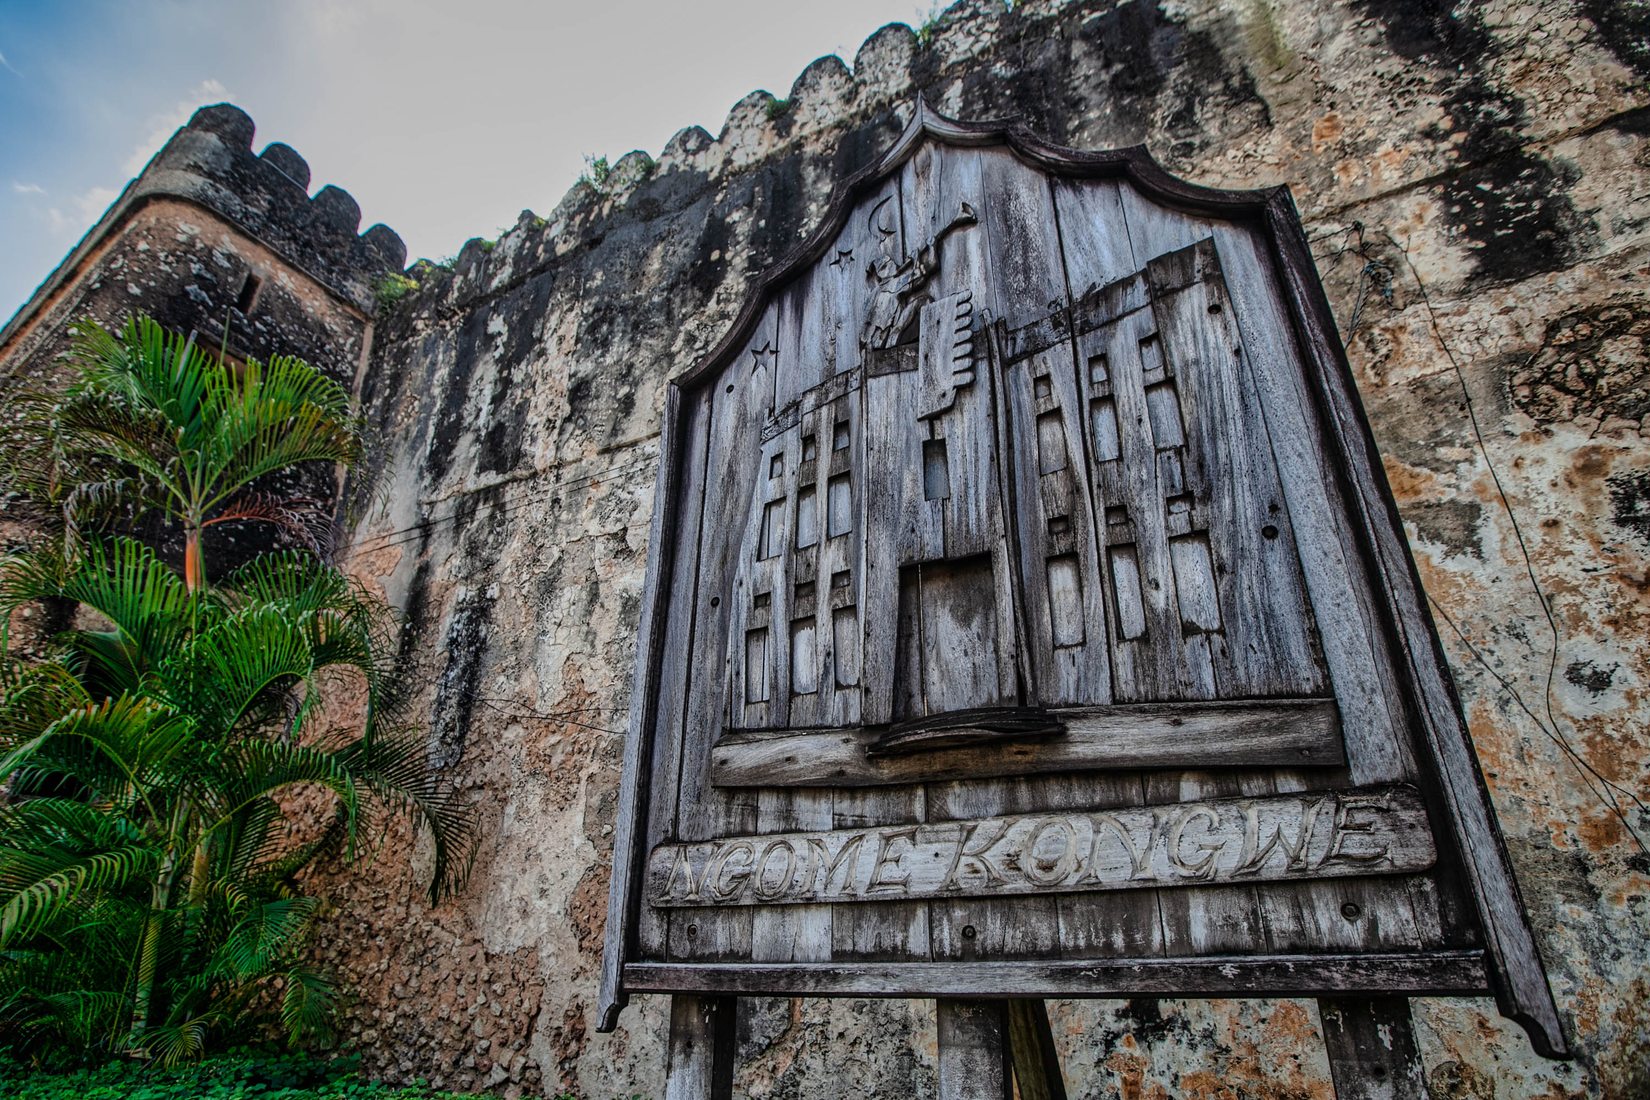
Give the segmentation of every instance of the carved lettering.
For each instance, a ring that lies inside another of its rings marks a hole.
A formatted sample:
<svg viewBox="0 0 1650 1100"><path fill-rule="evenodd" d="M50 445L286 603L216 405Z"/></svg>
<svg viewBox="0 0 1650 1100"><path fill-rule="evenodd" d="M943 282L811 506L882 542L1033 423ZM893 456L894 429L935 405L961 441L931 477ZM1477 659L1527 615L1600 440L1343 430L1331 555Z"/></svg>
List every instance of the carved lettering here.
<svg viewBox="0 0 1650 1100"><path fill-rule="evenodd" d="M695 902L699 896L699 890L687 857L688 849L684 846L676 846L674 850L675 856L660 895L661 900L670 898L675 888L679 871L688 888L684 899Z"/></svg>
<svg viewBox="0 0 1650 1100"><path fill-rule="evenodd" d="M990 861L989 850L1006 832L1007 823L987 822L967 822L955 847L942 888L946 891L962 891L963 887L959 879L965 859L972 868L985 875L985 885L990 886L1000 885L1007 881L1001 869ZM993 824L1002 824L996 831L987 830L989 840L970 851L969 843L982 825L988 826Z"/></svg>
<svg viewBox="0 0 1650 1100"><path fill-rule="evenodd" d="M1171 863L1192 878L1211 879L1217 871L1216 861L1225 843L1211 845L1207 841L1193 840L1201 854L1187 860L1183 848L1183 842L1187 828L1195 820L1205 820L1211 833L1218 829L1220 822L1218 816L1207 806L1195 806L1178 813L1169 829L1168 855Z"/></svg>
<svg viewBox="0 0 1650 1100"><path fill-rule="evenodd" d="M1373 819L1365 820L1356 819L1352 815L1362 812L1376 812L1383 808L1380 798L1351 796L1339 800L1334 820L1333 834L1323 863L1342 860L1360 864L1377 862L1388 857L1389 848L1376 837L1376 823ZM1368 850L1354 852L1347 851L1345 846L1348 836L1367 837Z"/></svg>
<svg viewBox="0 0 1650 1100"><path fill-rule="evenodd" d="M1155 877L1151 870L1151 853L1157 841L1162 819L1157 812L1151 811L1145 843L1137 847L1129 828L1113 814L1098 814L1093 816L1094 837L1088 864L1081 882L1103 882L1099 869L1103 838L1102 825L1112 830L1129 859L1131 879L1149 879Z"/></svg>
<svg viewBox="0 0 1650 1100"><path fill-rule="evenodd" d="M700 890L701 894L709 894L718 902L731 901L741 893L755 863L755 844L749 839L736 839L725 846L708 862ZM733 869L731 878L727 875L728 867L734 855L744 855L744 866Z"/></svg>
<svg viewBox="0 0 1650 1100"><path fill-rule="evenodd" d="M899 857L890 855L895 842L900 840L911 841L917 832L917 826L879 832L879 848L866 892L871 895L880 892L906 893L910 877L908 872L896 877L888 873L888 869L899 865Z"/></svg>
<svg viewBox="0 0 1650 1100"><path fill-rule="evenodd" d="M1245 807L1245 827L1242 853L1233 874L1243 875L1257 873L1274 850L1282 850L1290 870L1305 869L1308 849L1319 812L1325 803L1321 799L1307 807L1300 816L1298 826L1291 840L1286 833L1287 820L1281 817L1272 822L1272 832L1263 845L1259 839L1262 827L1263 807L1253 802Z"/></svg>
<svg viewBox="0 0 1650 1100"><path fill-rule="evenodd" d="M1435 852L1423 802L1413 787L1392 786L1348 792L1335 791L1080 812L1057 811L975 820L720 839L658 846L649 859L649 899L660 907L795 904L828 901L994 896L1127 889L1158 885L1244 883L1422 871L1434 864Z"/></svg>
<svg viewBox="0 0 1650 1100"><path fill-rule="evenodd" d="M1020 866L1027 881L1038 886L1053 886L1062 882L1069 876L1076 862L1077 829L1071 816L1045 818L1033 828L1021 853ZM1060 846L1057 855L1046 865L1039 853L1040 842L1054 830L1059 830Z"/></svg>
<svg viewBox="0 0 1650 1100"><path fill-rule="evenodd" d="M789 890L797 861L796 849L789 838L781 838L769 844L756 860L753 880L755 895L758 901L773 901L785 895ZM769 885L767 876L770 865L770 857L776 852L784 852L783 873Z"/></svg>
<svg viewBox="0 0 1650 1100"><path fill-rule="evenodd" d="M830 883L839 870L843 870L843 883L837 892L851 894L853 890L854 867L865 838L864 833L852 833L843 839L834 858L829 855L825 837L807 837L808 863L801 889L803 896L831 892ZM819 878L823 870L823 881Z"/></svg>

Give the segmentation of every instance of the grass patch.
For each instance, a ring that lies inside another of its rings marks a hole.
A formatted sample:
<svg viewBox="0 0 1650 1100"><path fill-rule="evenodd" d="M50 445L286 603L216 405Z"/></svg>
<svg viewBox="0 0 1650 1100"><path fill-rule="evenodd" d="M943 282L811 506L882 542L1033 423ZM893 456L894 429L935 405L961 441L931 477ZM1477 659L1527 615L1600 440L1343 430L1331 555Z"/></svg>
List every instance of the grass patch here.
<svg viewBox="0 0 1650 1100"><path fill-rule="evenodd" d="M0 1095L12 1100L493 1100L485 1094L444 1092L419 1085L394 1086L368 1082L361 1076L357 1059L233 1052L182 1067L160 1070L129 1062L110 1062L97 1067L49 1072L0 1058Z"/></svg>

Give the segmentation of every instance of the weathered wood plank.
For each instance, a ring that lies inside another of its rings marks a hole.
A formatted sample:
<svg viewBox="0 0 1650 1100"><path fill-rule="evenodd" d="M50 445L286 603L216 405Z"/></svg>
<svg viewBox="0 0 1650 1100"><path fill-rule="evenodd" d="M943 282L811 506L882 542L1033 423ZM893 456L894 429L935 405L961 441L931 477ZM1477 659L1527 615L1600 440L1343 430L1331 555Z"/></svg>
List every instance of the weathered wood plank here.
<svg viewBox="0 0 1650 1100"><path fill-rule="evenodd" d="M832 904L833 958L872 961L931 959L928 901L883 901L854 904ZM924 818L925 796L920 786L861 789L845 788L836 789L834 823L837 830L850 830L876 825L915 825Z"/></svg>
<svg viewBox="0 0 1650 1100"><path fill-rule="evenodd" d="M661 845L650 854L646 876L647 901L656 907L757 907L884 899L996 897L1406 873L1429 868L1436 856L1419 791L1406 786L1387 787L1088 811L1025 812L1007 816L840 830L726 836L704 841Z"/></svg>
<svg viewBox="0 0 1650 1100"><path fill-rule="evenodd" d="M817 963L732 967L710 963L630 964L624 968L625 987L633 992L688 992L794 996L1119 998L1133 996L1280 996L1380 990L1402 996L1477 996L1489 991L1483 951L1291 955L1262 957L1227 955L1193 958L905 963Z"/></svg>
<svg viewBox="0 0 1650 1100"><path fill-rule="evenodd" d="M832 959L834 907L828 904L804 905L766 906L757 909L752 915L751 958L756 961L824 961ZM815 788L767 790L759 792L758 827L763 833L797 830L832 830L834 822L832 808L833 792Z"/></svg>
<svg viewBox="0 0 1650 1100"><path fill-rule="evenodd" d="M1077 331L1091 331L1097 318L1114 318L1145 306L1145 283L1134 275L1141 266L1132 250L1116 182L1051 180L1050 187L1067 293L1063 330L1072 365L1078 423L1073 457L1087 478L1080 498L1091 523L1096 593L1104 623L1107 698L1117 700L1114 665L1121 623L1117 599L1130 580L1114 575L1109 547L1114 540L1123 548L1133 541L1123 491L1121 430L1110 363L1103 350L1096 358L1094 343L1075 339ZM1057 900L1061 951L1066 958L1161 956L1164 946L1162 911L1158 891L1120 891L1111 893L1063 896ZM1142 773L1120 770L1052 777L1044 781L1049 809L1140 805L1148 801ZM1209 757L1179 757L1174 752L1184 744L1213 741L1193 734L1183 741L1187 723L1172 726L1146 744L1131 745L1128 768L1151 756L1170 766L1208 761ZM1072 729L1080 740L1090 727L1074 721ZM1105 226L1123 226L1123 232L1096 231ZM1126 569L1129 561L1120 548L1120 568Z"/></svg>
<svg viewBox="0 0 1650 1100"><path fill-rule="evenodd" d="M1349 998L1320 998L1319 1009L1337 1100L1426 1100L1429 1094L1424 1077L1424 1067L1415 1042L1407 997Z"/></svg>
<svg viewBox="0 0 1650 1100"><path fill-rule="evenodd" d="M1065 736L900 755L870 755L881 731L858 728L778 731L724 738L713 751L712 782L721 786L858 786L964 779L987 774L1014 776L1103 769L1238 765L1337 766L1343 762L1338 716L1332 699L1252 701L1236 700L1050 708L1049 714L1066 725Z"/></svg>
<svg viewBox="0 0 1650 1100"><path fill-rule="evenodd" d="M1066 1089L1045 1003L1037 999L1014 999L1007 1003L1011 1060L1018 1100L1066 1100Z"/></svg>
<svg viewBox="0 0 1650 1100"><path fill-rule="evenodd" d="M683 466L675 506L681 509L674 521L660 536L671 539L670 587L659 596L659 606L653 613L660 621L649 631L664 629L654 659L657 670L637 669L638 689L650 674L657 677L658 686L648 692L657 701L651 724L644 724L632 733L633 740L646 736L651 750L647 773L639 781L646 784L644 847L633 838L626 842L631 851L623 869L626 878L639 880L646 852L668 837L676 837L677 801L682 766L682 735L686 719L686 685L690 677L689 660L694 633L694 604L689 594L695 592L711 419L710 402L688 401L677 458ZM647 956L663 955L668 945L668 915L637 901L637 947ZM633 721L648 723L646 710L635 713ZM627 754L640 753L641 744L627 745ZM620 873L616 832L615 877Z"/></svg>
<svg viewBox="0 0 1650 1100"><path fill-rule="evenodd" d="M747 697L739 673L749 648L746 624L772 610L757 607L760 594L751 589L749 566L759 560L764 532L763 508L752 504L767 495L767 470L754 460L764 454L760 428L771 411L772 380L775 362L776 322L771 312L750 339L746 352L710 385L717 386L712 402L696 584L674 594L692 609L694 631L684 659L688 668L674 835L684 841L755 830L758 800L749 792L730 792L710 785L709 770L714 739ZM750 913L695 913L691 919L670 923L668 957L676 959L728 959L749 957ZM768 652L773 648L774 624L768 621Z"/></svg>
<svg viewBox="0 0 1650 1100"><path fill-rule="evenodd" d="M1344 717L1354 782L1395 781L1415 777L1413 752L1399 702L1404 690L1380 641L1383 634L1355 518L1342 494L1338 480L1324 473L1342 469L1342 460L1330 450L1303 364L1291 339L1289 318L1279 301L1276 276L1251 230L1218 226L1212 230L1221 258L1246 357L1249 379L1254 386L1280 474L1280 484L1334 690Z"/></svg>
<svg viewBox="0 0 1650 1100"><path fill-rule="evenodd" d="M1155 387L1167 415L1183 419L1185 494L1167 501L1174 578L1183 629L1209 635L1220 693L1225 697L1322 695L1327 683L1311 608L1306 596L1270 443L1242 363L1243 345L1237 334L1213 239L1206 238L1188 248L1156 257L1145 266L1163 351L1172 373Z"/></svg>
<svg viewBox="0 0 1650 1100"><path fill-rule="evenodd" d="M636 661L615 823L609 897L597 1013L602 1026L612 1027L624 1000L619 983L621 961L635 942L657 951L663 944L664 932L641 902L635 889L644 849L656 841L647 831L647 823L674 792L652 790L656 761L675 760L674 737L660 738L660 685L670 637L685 638L686 626L671 623L665 579L679 568L691 579L692 563L680 561L683 554L696 559L699 510L702 504L704 437L708 420L704 407L695 403L685 413L679 389L668 386L661 420L660 469L650 525L648 563L643 589L646 596L637 631Z"/></svg>
<svg viewBox="0 0 1650 1100"><path fill-rule="evenodd" d="M1358 505L1372 542L1385 600L1398 629L1397 640L1423 720L1419 732L1430 762L1439 778L1452 829L1463 858L1462 869L1484 927L1486 945L1498 971L1497 999L1504 1014L1523 1023L1538 1053L1551 1057L1566 1057L1567 1043L1529 922L1519 898L1505 846L1492 815L1489 796L1470 744L1447 666L1377 453L1320 284L1316 280L1305 235L1287 192L1277 192L1266 209L1269 228L1283 255L1282 273L1297 308L1293 316L1314 351L1323 398L1333 421L1341 468L1368 471L1358 486Z"/></svg>
<svg viewBox="0 0 1650 1100"><path fill-rule="evenodd" d="M1051 200L1035 173L1005 150L947 150L935 176L958 200L974 203L981 222L963 249L951 254L946 287L968 287L979 315L1003 316L1007 303L1025 298L1046 303L1066 294ZM986 504L991 525L989 551L999 625L999 688L1003 701L1035 704L1036 672L1027 658L1028 636L1023 570L1009 537L1011 487L1006 467L1010 450L1003 379L992 343L983 336L973 345L976 381L967 389L968 408L991 422L978 430L983 461L968 471L974 495ZM1000 958L1057 953L1058 906L1054 899L967 898L936 902L931 908L931 947L937 959ZM1000 773L988 769L967 782L935 783L928 788L928 820L974 819L1035 808L1041 798L1036 785L1023 780L990 778ZM949 526L945 552L954 553Z"/></svg>
<svg viewBox="0 0 1650 1100"><path fill-rule="evenodd" d="M736 999L730 996L678 994L672 1000L664 1100L727 1100L731 1095L735 1053L735 1025Z"/></svg>
<svg viewBox="0 0 1650 1100"><path fill-rule="evenodd" d="M1011 432L1016 438L1035 441L1036 456L1022 453L1013 466L1010 507L1018 529L1019 561L1030 662L1034 670L1038 703L1051 707L1111 698L1109 640L1092 500L1086 488L1087 460L1080 398L1070 344L1063 344L1006 368L1004 380Z"/></svg>
<svg viewBox="0 0 1650 1100"><path fill-rule="evenodd" d="M1067 283L1073 296L1080 299L1092 291L1134 273L1143 265L1131 245L1123 213L1118 182L1109 180L1082 180L1054 179L1050 183L1060 236ZM1124 226L1122 233L1107 228Z"/></svg>
<svg viewBox="0 0 1650 1100"><path fill-rule="evenodd" d="M1254 230L1215 225L1212 231L1245 355L1240 381L1261 415L1278 470L1295 551L1319 626L1322 651L1342 710L1351 782L1362 784L1417 774L1407 719L1396 704L1406 690L1380 640L1384 634L1357 533L1359 526L1336 480L1312 472L1345 469L1345 462L1332 454L1309 382L1306 362L1292 341L1274 266ZM1444 927L1433 907L1416 908L1412 898L1424 888L1399 895L1398 883L1364 884L1350 882L1331 887L1302 885L1268 895L1268 941L1272 949L1285 951L1313 944L1344 948L1445 943ZM1279 772L1274 778L1277 790L1303 789L1316 781L1302 773ZM1290 925L1290 907L1298 923Z"/></svg>
<svg viewBox="0 0 1650 1100"><path fill-rule="evenodd" d="M850 331L839 332L839 356L851 352L860 360L858 390L846 400L848 416L821 427L820 452L834 467L846 458L852 475L850 490L856 518L855 538L827 540L827 553L832 556L829 599L833 607L832 643L835 668L849 674L839 679L839 722L889 723L896 702L898 615L888 613L899 605L901 564L944 556L939 502L923 493L923 445L908 423L919 397L920 375L915 369L873 375L874 332L882 320L871 316L874 308L888 309L887 300L873 305L860 293ZM929 959L928 906L926 902L832 906L831 948L834 958L920 960ZM907 256L899 177L894 176L865 213L865 242L855 247L853 275L861 280L889 272ZM832 823L838 828L910 824L921 820L925 796L918 786L872 790L836 789ZM835 425L845 420L849 429L845 448Z"/></svg>
<svg viewBox="0 0 1650 1100"><path fill-rule="evenodd" d="M936 1003L938 1058L938 1097L942 1100L1010 1100L1012 1094L1006 1010L1002 1002L941 998Z"/></svg>

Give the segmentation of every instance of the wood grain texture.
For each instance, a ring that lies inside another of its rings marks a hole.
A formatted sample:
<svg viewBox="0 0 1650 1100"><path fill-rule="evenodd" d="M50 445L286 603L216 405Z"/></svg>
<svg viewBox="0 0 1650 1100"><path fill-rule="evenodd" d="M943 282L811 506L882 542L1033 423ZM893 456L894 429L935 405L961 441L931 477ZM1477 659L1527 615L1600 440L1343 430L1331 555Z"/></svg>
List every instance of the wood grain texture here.
<svg viewBox="0 0 1650 1100"><path fill-rule="evenodd" d="M1066 1100L1066 1089L1045 1002L1035 999L1014 999L1007 1003L1010 1051L1015 1087L1019 1100Z"/></svg>
<svg viewBox="0 0 1650 1100"><path fill-rule="evenodd" d="M1430 868L1436 857L1422 799L1414 787L1390 787L1081 811L1034 811L1006 816L827 831L724 836L707 841L661 845L650 854L646 879L648 903L658 907L759 907L759 921L775 906L816 910L818 902L967 898L1187 887L1412 873Z"/></svg>
<svg viewBox="0 0 1650 1100"><path fill-rule="evenodd" d="M735 1027L736 999L732 996L679 994L672 998L664 1096L665 1100L728 1100L731 1096L735 1051Z"/></svg>
<svg viewBox="0 0 1650 1100"><path fill-rule="evenodd" d="M795 730L726 737L715 746L711 781L719 786L868 786L970 778L985 774L1012 776L1113 769L1235 765L1338 766L1344 762L1337 712L1332 700L1227 701L1050 708L1049 715L1067 727L1064 736L899 755L872 754L880 732L862 729Z"/></svg>
<svg viewBox="0 0 1650 1100"><path fill-rule="evenodd" d="M1438 780L1486 938L1486 945L1498 978L1497 999L1503 1013L1522 1024L1539 1054L1556 1058L1567 1057L1568 1045L1479 767L1462 719L1460 705L1388 485L1320 284L1316 279L1300 219L1286 190L1279 190L1267 206L1267 224L1285 259L1282 266L1301 339L1315 351L1323 400L1334 420L1346 467L1366 471L1356 498L1371 536L1402 653L1406 655L1422 715L1423 742Z"/></svg>
<svg viewBox="0 0 1650 1100"><path fill-rule="evenodd" d="M950 123L919 106L915 123L874 169L856 177L800 252L768 274L724 343L682 380L683 414L654 545L673 559L651 571L635 714L620 799L646 825L622 829L599 1024L607 1027L625 990L704 982L707 970L736 962L753 992L805 986L817 992L963 996L991 981L1037 996L1075 990L1139 993L1484 989L1487 958L1505 1011L1526 1023L1541 1051L1562 1051L1563 1037L1356 394L1287 196L1207 191L1167 177L1139 151L1077 155L1001 129ZM733 837L765 838L723 860L731 882L779 836L910 833L1009 819L1037 822L1047 874L1063 860L1061 815L1162 806L1183 817L1211 804L1267 804L1329 785L1415 785L1441 852L1436 867L1382 875L1060 893L681 909L638 904L642 852ZM1062 711L1067 737L875 755L869 741L890 724L979 706ZM1285 721L1183 722L1121 707L1224 705L1281 707ZM1334 698L1333 740L1302 697Z"/></svg>
<svg viewBox="0 0 1650 1100"><path fill-rule="evenodd" d="M650 551L644 584L645 600L637 631L637 651L614 832L608 911L597 1004L598 1027L612 1028L625 999L620 987L620 967L638 933L643 909L634 890L645 824L652 811L648 781L653 765L654 739L649 735L658 721L659 670L652 658L663 644L668 616L662 579L674 566L681 528L696 529L701 498L692 476L683 471L703 454L695 442L705 422L702 414L685 417L679 389L668 386L662 418L661 464L649 534ZM650 937L656 946L662 937L655 931Z"/></svg>
<svg viewBox="0 0 1650 1100"><path fill-rule="evenodd" d="M771 320L754 335L727 382L711 396L696 582L677 594L677 606L692 614L693 632L682 640L685 690L680 731L680 768L676 778L675 822L660 825L682 840L753 831L757 823L757 799L747 791L730 795L709 786L708 765L716 731L727 723L727 708L747 697L739 674L753 617L761 613L747 568L759 555L763 512L750 506L760 493L766 495L766 469L758 469L751 456L761 453L760 427L770 410L774 356L763 352L776 346L775 321ZM750 953L750 913L700 913L690 920L670 923L666 956L681 959L743 959Z"/></svg>
<svg viewBox="0 0 1650 1100"><path fill-rule="evenodd" d="M1381 990L1392 996L1479 996L1490 989L1482 951L1381 953L1088 960L906 963L825 963L729 967L717 964L628 964L624 973L625 987L634 992L696 992L796 996L1117 998L1135 996L1284 996Z"/></svg>
<svg viewBox="0 0 1650 1100"><path fill-rule="evenodd" d="M1425 1100L1429 1096L1422 1062L1414 1037L1408 1000L1401 997L1356 998L1320 998L1319 1011L1337 1100Z"/></svg>
<svg viewBox="0 0 1650 1100"><path fill-rule="evenodd" d="M627 757L634 757L638 767L637 785L646 783L645 802L635 813L644 815L646 851L663 838L677 835L678 790L682 764L685 694L667 689L685 683L689 675L688 655L694 634L693 603L678 598L655 612L663 621L653 620L645 640L657 636L656 665L638 672L638 683L654 675L659 686L649 689L650 700L635 716L642 724L627 745ZM696 588L711 415L708 402L683 402L681 437L673 452L682 469L674 505L660 506L662 519L670 519L660 534L672 547L667 558L661 550L660 563L669 562L672 593L694 592ZM637 949L657 957L668 948L668 917L640 903L637 918ZM626 878L640 880L633 864L627 862ZM633 850L643 838L633 837L626 847ZM616 838L615 875L620 863ZM642 863L642 852L629 857ZM624 910L609 911L622 919ZM641 736L651 727L653 737ZM642 770L644 750L648 767Z"/></svg>
<svg viewBox="0 0 1650 1100"><path fill-rule="evenodd" d="M935 1003L938 1052L938 1097L942 1100L1010 1100L1013 1094L1008 1045L1009 1041L1006 1009L1001 1002L943 998Z"/></svg>

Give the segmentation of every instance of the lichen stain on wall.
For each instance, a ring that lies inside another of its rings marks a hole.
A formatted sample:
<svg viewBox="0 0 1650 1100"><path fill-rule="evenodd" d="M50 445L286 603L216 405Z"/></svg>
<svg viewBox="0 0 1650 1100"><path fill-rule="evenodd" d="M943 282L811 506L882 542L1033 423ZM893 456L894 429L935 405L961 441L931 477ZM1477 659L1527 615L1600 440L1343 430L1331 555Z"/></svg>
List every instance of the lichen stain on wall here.
<svg viewBox="0 0 1650 1100"><path fill-rule="evenodd" d="M639 997L613 1036L594 1034L592 1009L665 379L693 362L723 334L758 274L817 223L832 185L887 146L919 89L945 112L972 119L1019 113L1041 137L1086 149L1145 142L1168 169L1200 183L1243 188L1289 183L1302 211L1441 632L1538 938L1580 1056L1570 1065L1542 1061L1488 1000L1418 1000L1416 1026L1435 1097L1630 1096L1647 1093L1648 861L1606 799L1643 835L1650 711L1650 457L1645 354L1650 331L1650 101L1635 40L1590 5L1496 1L1467 6L1376 0L1330 7L1298 0L1174 4L969 0L948 10L924 45L905 27L878 31L852 60L811 65L779 111L759 92L736 104L720 136L684 129L657 157L621 159L604 191L580 185L545 220L527 216L489 249L476 242L377 323L362 392L379 435L375 490L360 491L350 566L409 612L403 652L437 753L481 816L483 841L468 889L432 912L419 899L419 871L387 857L360 886L337 885L343 908L327 954L362 989L349 1028L374 1073L509 1093L658 1094L666 1000ZM1058 1002L1050 1007L1073 1095L1327 1098L1331 1093L1317 1009L1310 1001ZM846 1080L870 1096L933 1095L934 1023L922 1002L752 999L740 1023L739 1090L758 1097L832 1097Z"/></svg>

